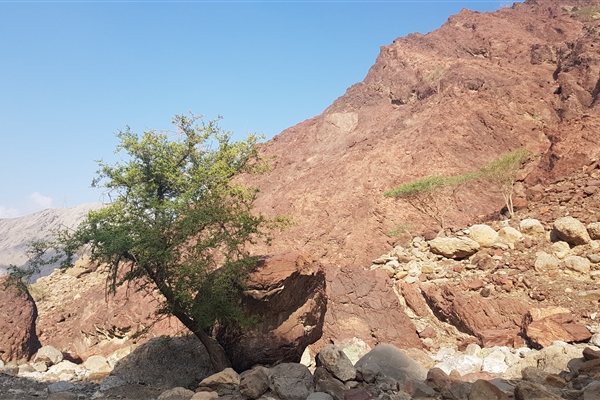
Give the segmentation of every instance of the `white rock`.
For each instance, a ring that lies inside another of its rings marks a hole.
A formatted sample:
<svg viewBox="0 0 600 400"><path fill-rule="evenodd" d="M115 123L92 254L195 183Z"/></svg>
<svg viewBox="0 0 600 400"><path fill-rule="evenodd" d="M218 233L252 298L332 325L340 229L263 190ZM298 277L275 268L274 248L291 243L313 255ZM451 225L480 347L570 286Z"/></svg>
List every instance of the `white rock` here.
<svg viewBox="0 0 600 400"><path fill-rule="evenodd" d="M535 270L538 271L556 270L559 267L560 261L556 256L548 254L544 251L540 251L536 253L536 259L534 263Z"/></svg>
<svg viewBox="0 0 600 400"><path fill-rule="evenodd" d="M110 372L112 369L108 363L105 357L98 355L89 357L83 364L82 366L91 372Z"/></svg>
<svg viewBox="0 0 600 400"><path fill-rule="evenodd" d="M449 348L442 348L432 357L434 361L443 361L455 355L456 353L455 349Z"/></svg>
<svg viewBox="0 0 600 400"><path fill-rule="evenodd" d="M477 224L469 227L469 237L477 242L482 247L491 247L498 239L498 233L494 229L487 225L483 224Z"/></svg>
<svg viewBox="0 0 600 400"><path fill-rule="evenodd" d="M430 249L432 253L441 255L448 258L462 258L467 257L477 252L480 247L479 243L467 237L458 237L456 238L436 238L430 241Z"/></svg>
<svg viewBox="0 0 600 400"><path fill-rule="evenodd" d="M48 373L58 375L65 373L74 373L83 371L83 367L76 364L67 360L64 360L59 363L50 367L48 370Z"/></svg>
<svg viewBox="0 0 600 400"><path fill-rule="evenodd" d="M462 375L460 376L470 373L477 372L481 371L483 360L476 356L464 355L460 354L449 358L442 362L435 365L435 367L442 369L445 373L450 374L451 370L456 370Z"/></svg>
<svg viewBox="0 0 600 400"><path fill-rule="evenodd" d="M529 218L521 221L519 228L523 235L541 237L545 236L545 230L543 226L540 221L536 219Z"/></svg>
<svg viewBox="0 0 600 400"><path fill-rule="evenodd" d="M571 249L568 243L563 241L560 241L553 243L551 247L552 252L557 258L562 259L569 255Z"/></svg>
<svg viewBox="0 0 600 400"><path fill-rule="evenodd" d="M213 392L202 391L194 394L192 398L189 400L207 400L216 399L219 397L217 392L211 391Z"/></svg>
<svg viewBox="0 0 600 400"><path fill-rule="evenodd" d="M592 223L588 224L587 228L588 234L589 234L591 239L594 240L600 239L600 222L594 222L596 223Z"/></svg>
<svg viewBox="0 0 600 400"><path fill-rule="evenodd" d="M496 350L483 359L482 371L491 372L489 373L499 374L503 373L508 369L508 365L505 362L505 355L500 351Z"/></svg>
<svg viewBox="0 0 600 400"><path fill-rule="evenodd" d="M589 341L589 343L594 345L600 347L600 333L597 333L593 335Z"/></svg>
<svg viewBox="0 0 600 400"><path fill-rule="evenodd" d="M513 244L517 242L523 238L523 234L516 229L509 226L501 228L498 232L498 240L502 243L509 244Z"/></svg>
<svg viewBox="0 0 600 400"><path fill-rule="evenodd" d="M465 350L465 354L475 356L479 356L481 352L482 349L481 348L478 344L474 343L470 343Z"/></svg>
<svg viewBox="0 0 600 400"><path fill-rule="evenodd" d="M590 273L591 263L587 258L577 256L567 256L564 261L567 268L574 271L584 274Z"/></svg>
<svg viewBox="0 0 600 400"><path fill-rule="evenodd" d="M119 349L114 352L107 357L107 361L111 368L114 368L116 364L118 361L132 353L139 345L135 344L130 346Z"/></svg>
<svg viewBox="0 0 600 400"><path fill-rule="evenodd" d="M554 231L558 238L573 245L581 245L589 243L591 239L585 226L578 220L572 217L568 216L557 219L554 223Z"/></svg>
<svg viewBox="0 0 600 400"><path fill-rule="evenodd" d="M62 352L55 348L51 346L44 346L39 349L34 359L34 362L45 362L48 366L52 365L57 364L63 360L63 356Z"/></svg>

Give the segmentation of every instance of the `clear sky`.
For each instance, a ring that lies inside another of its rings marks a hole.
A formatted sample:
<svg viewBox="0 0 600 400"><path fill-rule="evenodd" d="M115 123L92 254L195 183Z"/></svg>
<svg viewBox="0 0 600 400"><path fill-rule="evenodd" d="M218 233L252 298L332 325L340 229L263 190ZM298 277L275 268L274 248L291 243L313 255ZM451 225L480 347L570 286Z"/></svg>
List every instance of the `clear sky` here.
<svg viewBox="0 0 600 400"><path fill-rule="evenodd" d="M262 132L268 139L285 129L320 113L353 84L362 81L378 55L380 47L412 32L426 33L437 28L462 8L480 11L492 11L512 3L501 1L101 1L0 1L0 218L16 217L49 207L69 207L102 200L101 190L89 188L98 166L93 160L115 160L116 132L128 125L137 133L149 129L169 129L172 116L190 110L211 119L222 115L221 126L241 138L248 132Z"/></svg>

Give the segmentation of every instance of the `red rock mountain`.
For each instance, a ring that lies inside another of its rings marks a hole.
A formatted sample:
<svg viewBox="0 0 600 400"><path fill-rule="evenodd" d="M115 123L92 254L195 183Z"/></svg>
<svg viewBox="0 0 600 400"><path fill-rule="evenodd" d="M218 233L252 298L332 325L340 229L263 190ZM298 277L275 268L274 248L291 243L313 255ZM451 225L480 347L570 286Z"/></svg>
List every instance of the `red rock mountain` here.
<svg viewBox="0 0 600 400"><path fill-rule="evenodd" d="M465 10L451 17L441 28L426 35L411 34L383 47L375 63L363 81L354 85L321 114L286 130L265 144L263 150L266 155L275 156L270 173L248 180L261 189L256 208L267 215L289 214L297 225L277 237L272 248L256 250L269 253L293 250L307 251L315 257L336 265L362 264L367 266L373 258L389 250L396 239L388 234L399 224L407 224L413 234L436 225L414 212L400 201L384 197L383 193L399 184L434 174L450 174L471 171L515 149L525 146L540 156L527 168L526 185L548 182L582 168L596 160L599 154L600 107L597 100L600 89L600 1L528 1L494 12L482 13ZM458 211L451 216L451 223L464 224L501 209L503 205L501 195L480 183L461 194Z"/></svg>

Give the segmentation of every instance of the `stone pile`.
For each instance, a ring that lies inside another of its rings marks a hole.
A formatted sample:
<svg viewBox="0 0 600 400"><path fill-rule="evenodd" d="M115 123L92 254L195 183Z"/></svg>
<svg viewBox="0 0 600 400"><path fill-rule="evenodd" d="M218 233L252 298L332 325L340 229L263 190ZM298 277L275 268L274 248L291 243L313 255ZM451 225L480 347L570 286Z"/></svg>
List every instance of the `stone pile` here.
<svg viewBox="0 0 600 400"><path fill-rule="evenodd" d="M374 260L370 270L383 270L393 280L425 344L430 347L435 345L436 327L440 321L451 324L461 332L477 338L477 342L482 346L507 345L517 347L527 342L530 346L544 347L556 340L567 342L584 342L592 335L587 326L596 324L597 304L600 297L597 281L600 276L600 243L597 239L600 223L592 222L586 225L571 216L565 216L545 225L537 219L525 218L488 225L478 224L463 230L443 230L428 240L422 237L415 237L408 247L397 246L390 252Z"/></svg>
<svg viewBox="0 0 600 400"><path fill-rule="evenodd" d="M550 247L550 252L538 250L533 265L537 271L557 270L568 275L577 275L583 278L600 279L600 226L599 222L590 223L586 226L575 218L568 216L555 220L552 231L547 231L539 220L529 218L521 220L517 228L510 226L508 221L497 231L492 227L485 224L476 224L467 229L454 232L447 230L440 231L436 237L429 240L417 236L413 239L410 247L397 246L390 252L374 260L370 270L383 269L392 278L413 284L419 281L432 281L436 283L445 283L455 278L460 278L464 269L471 270L478 269L483 270L496 269L510 266L508 259L513 251L513 258L517 260L525 248L539 248ZM515 268L523 271L519 262Z"/></svg>
<svg viewBox="0 0 600 400"><path fill-rule="evenodd" d="M257 365L239 374L231 368L212 375L207 368L198 375L189 374L182 380L155 380L151 375L169 374L172 369L182 372L190 365L183 361L162 362L158 353L154 372L144 365L147 375L132 374L126 375L114 358L92 357L82 364L75 364L61 358L60 352L50 347L42 347L32 362L18 367L5 367L0 375L0 399L46 398L51 399L96 399L100 398L196 400L223 399L284 400L427 399L487 400L516 398L520 400L547 399L596 399L600 395L600 341L600 334L596 334L587 345L571 345L559 341L539 351L526 348L512 349L501 347L485 350L472 343L463 354L446 347L430 357L413 353L413 357L391 345L378 345L355 362L351 362L347 349L333 345L326 346L317 354L316 363L311 368L299 363L283 363L270 367ZM208 365L207 357L195 359L197 365ZM184 346L187 339L177 339L177 346ZM155 349L168 347L165 343L155 345ZM19 376L9 381L5 378L10 374ZM36 381L23 381L36 376Z"/></svg>

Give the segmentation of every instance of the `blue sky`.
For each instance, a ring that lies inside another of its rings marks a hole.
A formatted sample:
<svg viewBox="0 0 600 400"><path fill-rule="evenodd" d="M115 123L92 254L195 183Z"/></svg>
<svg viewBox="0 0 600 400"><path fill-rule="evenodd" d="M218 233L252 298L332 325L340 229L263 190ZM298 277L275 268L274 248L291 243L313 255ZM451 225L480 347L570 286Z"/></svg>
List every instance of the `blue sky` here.
<svg viewBox="0 0 600 400"><path fill-rule="evenodd" d="M48 207L69 207L102 200L101 190L89 188L97 167L94 159L115 160L116 133L129 124L137 133L149 129L169 129L173 115L193 111L210 119L222 115L221 127L233 131L241 140L247 132L262 132L268 139L285 129L320 113L353 84L363 80L379 53L379 48L411 32L426 33L437 28L462 8L480 11L493 11L510 3L503 1L379 1L276 1L186 2L110 1L10 2L0 1L0 218L18 217Z"/></svg>

